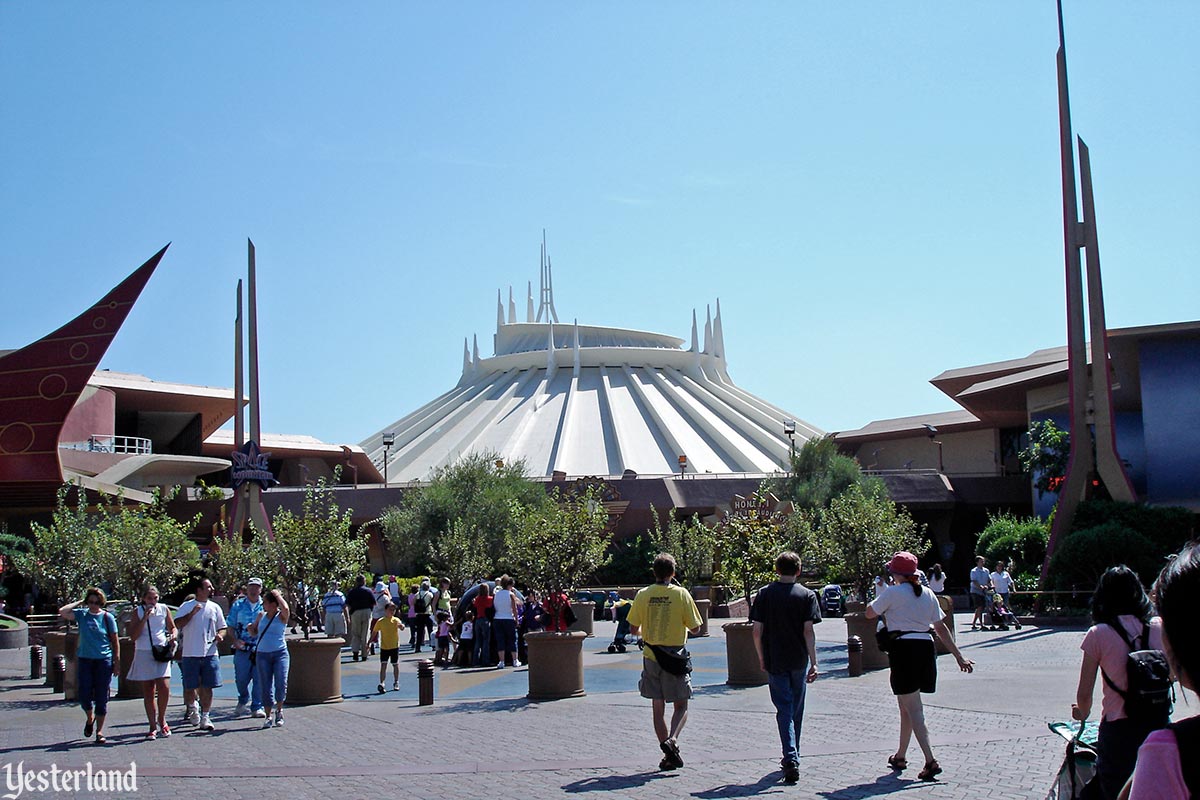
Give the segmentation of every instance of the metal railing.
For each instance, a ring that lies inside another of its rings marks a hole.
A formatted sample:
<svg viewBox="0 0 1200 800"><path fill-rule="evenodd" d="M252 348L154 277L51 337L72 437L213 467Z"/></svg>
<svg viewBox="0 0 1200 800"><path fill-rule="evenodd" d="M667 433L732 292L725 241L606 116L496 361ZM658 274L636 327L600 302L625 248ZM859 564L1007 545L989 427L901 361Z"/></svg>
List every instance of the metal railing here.
<svg viewBox="0 0 1200 800"><path fill-rule="evenodd" d="M79 451L119 454L152 454L152 440L143 437L121 436L93 435L83 442L60 443L60 449Z"/></svg>

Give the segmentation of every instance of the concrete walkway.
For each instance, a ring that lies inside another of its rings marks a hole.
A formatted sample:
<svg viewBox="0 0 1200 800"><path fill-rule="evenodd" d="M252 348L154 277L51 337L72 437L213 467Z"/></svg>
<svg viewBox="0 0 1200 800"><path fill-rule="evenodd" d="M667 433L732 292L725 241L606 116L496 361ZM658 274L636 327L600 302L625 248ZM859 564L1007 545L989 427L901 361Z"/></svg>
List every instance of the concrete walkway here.
<svg viewBox="0 0 1200 800"><path fill-rule="evenodd" d="M205 734L181 724L170 739L146 742L141 700L117 700L110 703L109 745L101 747L82 741L82 713L28 678L28 650L0 651L0 772L23 761L25 770L51 768L138 769L138 797L293 798L373 798L396 793L463 798L545 798L604 792L621 798L789 796L840 800L897 795L937 798L1043 798L1063 758L1064 742L1047 731L1046 722L1068 718L1078 672L1081 631L1028 627L1018 632L972 632L959 622L959 641L978 666L975 675L960 675L950 657L940 658L939 692L925 699L934 748L946 773L933 784L915 781L921 758L914 741L909 756L915 767L893 774L884 763L896 746L897 716L886 670L851 679L846 675L845 624L834 618L817 626L823 676L809 691L799 785L781 785L774 711L765 688L725 687L724 640L718 623L708 639L693 640L696 695L681 745L685 768L668 773L656 770L661 755L651 730L649 703L637 695L640 654L607 654L614 625L597 622L596 636L585 643L585 698L545 703L528 702L525 670L439 670L434 706L416 706L416 660L430 654L402 655L401 690L377 695L378 661L343 663L345 703L287 709L284 729L260 730L260 720L229 718L235 702L231 665L223 665L225 683L213 708L217 731ZM182 710L176 685L169 722L179 719Z"/></svg>

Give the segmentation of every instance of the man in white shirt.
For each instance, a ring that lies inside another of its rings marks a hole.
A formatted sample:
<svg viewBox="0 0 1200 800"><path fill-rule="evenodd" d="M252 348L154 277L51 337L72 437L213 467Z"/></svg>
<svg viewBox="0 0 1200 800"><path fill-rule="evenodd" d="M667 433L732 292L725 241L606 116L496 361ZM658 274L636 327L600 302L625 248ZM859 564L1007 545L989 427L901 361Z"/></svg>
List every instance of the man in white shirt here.
<svg viewBox="0 0 1200 800"><path fill-rule="evenodd" d="M997 563L995 570L990 574L990 578L992 585L994 591L999 594L1004 602L1005 607L1010 607L1009 598L1009 594L1012 589L1014 581L1006 568L1005 562L1001 561Z"/></svg>
<svg viewBox="0 0 1200 800"><path fill-rule="evenodd" d="M974 610L974 615L972 623L972 630L979 630L983 625L983 615L986 603L986 591L990 586L991 576L985 565L985 558L981 556L976 556L976 565L971 571L969 577L970 595Z"/></svg>
<svg viewBox="0 0 1200 800"><path fill-rule="evenodd" d="M181 632L182 657L181 666L185 703L188 709L185 721L198 722L200 730L212 731L214 727L210 720L212 690L222 685L218 655L218 638L227 626L223 612L219 605L210 599L213 589L211 581L204 577L195 588L195 599L186 601L179 607L175 617L176 625Z"/></svg>

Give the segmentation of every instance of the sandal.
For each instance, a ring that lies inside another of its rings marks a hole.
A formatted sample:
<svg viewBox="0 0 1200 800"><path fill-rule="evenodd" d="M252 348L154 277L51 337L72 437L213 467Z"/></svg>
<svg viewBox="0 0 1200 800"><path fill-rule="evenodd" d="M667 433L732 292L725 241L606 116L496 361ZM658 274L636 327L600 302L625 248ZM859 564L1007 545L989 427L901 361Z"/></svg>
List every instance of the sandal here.
<svg viewBox="0 0 1200 800"><path fill-rule="evenodd" d="M97 734L95 738L95 743L99 745L103 745L107 744L107 738L101 734Z"/></svg>
<svg viewBox="0 0 1200 800"><path fill-rule="evenodd" d="M85 724L83 732L85 738L90 738L93 732L94 728L94 720L88 720Z"/></svg>
<svg viewBox="0 0 1200 800"><path fill-rule="evenodd" d="M676 768L672 760L668 757L664 757L659 763L659 770L664 771L672 770Z"/></svg>
<svg viewBox="0 0 1200 800"><path fill-rule="evenodd" d="M935 759L926 763L923 769L919 772L917 777L923 781L930 781L943 771Z"/></svg>
<svg viewBox="0 0 1200 800"><path fill-rule="evenodd" d="M678 768L684 766L677 743L668 740L661 743L660 746L666 756L665 760L671 761L674 768Z"/></svg>
<svg viewBox="0 0 1200 800"><path fill-rule="evenodd" d="M907 759L894 755L888 757L887 762L890 768L894 770L902 771L906 769L908 765Z"/></svg>

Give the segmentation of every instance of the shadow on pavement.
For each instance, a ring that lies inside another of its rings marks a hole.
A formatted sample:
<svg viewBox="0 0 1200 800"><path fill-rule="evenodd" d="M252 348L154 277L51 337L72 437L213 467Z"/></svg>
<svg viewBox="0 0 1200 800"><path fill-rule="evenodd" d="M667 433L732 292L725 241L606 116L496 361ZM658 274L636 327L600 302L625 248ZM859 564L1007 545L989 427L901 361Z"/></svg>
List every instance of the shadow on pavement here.
<svg viewBox="0 0 1200 800"><path fill-rule="evenodd" d="M717 798L748 797L771 792L782 792L790 787L782 784L782 770L775 770L751 784L729 784L698 792L691 793L693 797L702 798L706 800L713 800Z"/></svg>
<svg viewBox="0 0 1200 800"><path fill-rule="evenodd" d="M563 785L562 789L566 792L571 793L598 791L609 791L631 789L643 786L654 780L672 777L672 773L660 772L644 772L624 776L620 775L588 778Z"/></svg>
<svg viewBox="0 0 1200 800"><path fill-rule="evenodd" d="M466 712L518 711L539 704L524 697L518 698L505 698L466 700L458 702L440 703L423 708L422 713L426 715L436 715Z"/></svg>
<svg viewBox="0 0 1200 800"><path fill-rule="evenodd" d="M930 785L930 783L911 779L902 779L894 774L889 774L880 777L873 782L854 785L831 791L818 792L817 796L831 800L858 800L862 798L882 796Z"/></svg>
<svg viewBox="0 0 1200 800"><path fill-rule="evenodd" d="M1015 631L983 641L975 642L959 642L965 649L978 648L988 648L1002 646L1017 641L1027 641L1055 634L1054 630L1046 628L1039 629Z"/></svg>

